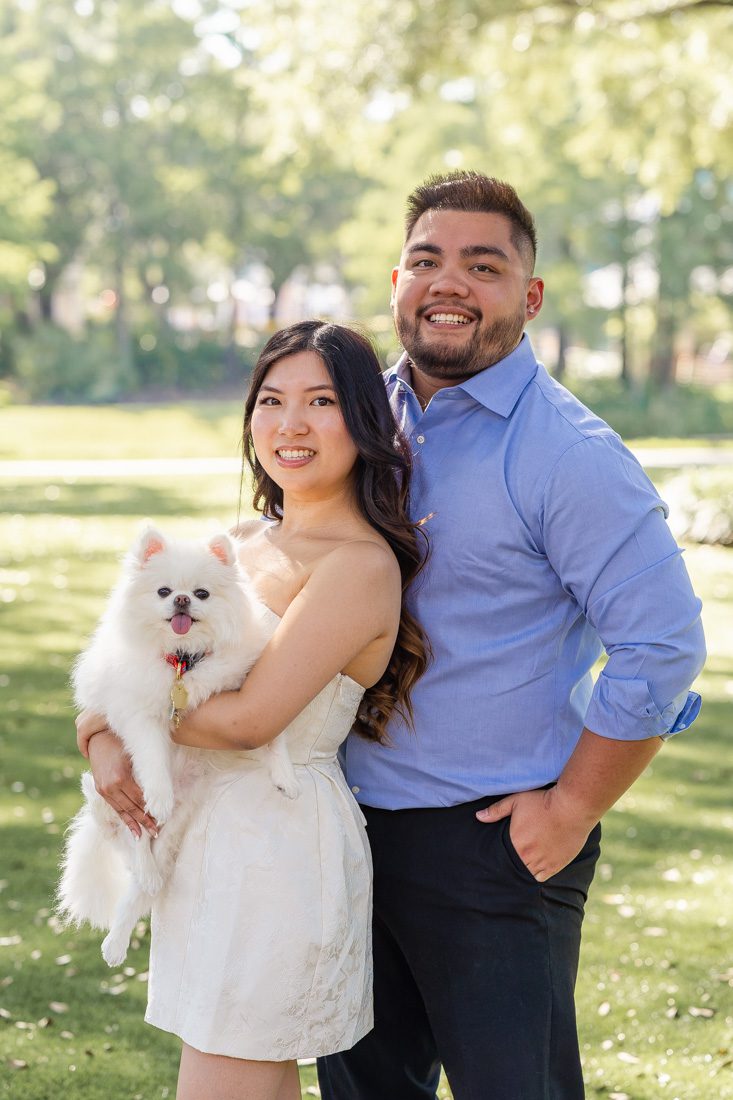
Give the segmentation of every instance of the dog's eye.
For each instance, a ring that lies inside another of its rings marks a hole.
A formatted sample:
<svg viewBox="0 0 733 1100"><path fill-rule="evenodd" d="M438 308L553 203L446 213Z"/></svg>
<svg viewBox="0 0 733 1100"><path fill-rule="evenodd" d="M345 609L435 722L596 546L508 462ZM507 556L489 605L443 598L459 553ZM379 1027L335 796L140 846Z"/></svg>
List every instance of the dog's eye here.
<svg viewBox="0 0 733 1100"><path fill-rule="evenodd" d="M165 598L170 595L172 590L167 587L162 587L157 590L157 594L162 598Z"/></svg>
<svg viewBox="0 0 733 1100"><path fill-rule="evenodd" d="M193 591L196 598L200 600L204 600L208 598L210 594L208 590L202 589L198 589Z"/></svg>

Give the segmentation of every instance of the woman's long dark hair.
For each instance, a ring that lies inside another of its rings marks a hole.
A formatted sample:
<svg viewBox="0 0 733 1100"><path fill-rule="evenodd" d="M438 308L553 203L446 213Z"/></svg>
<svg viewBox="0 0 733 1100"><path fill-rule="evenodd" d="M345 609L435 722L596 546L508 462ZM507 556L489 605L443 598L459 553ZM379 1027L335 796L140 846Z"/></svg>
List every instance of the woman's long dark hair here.
<svg viewBox="0 0 733 1100"><path fill-rule="evenodd" d="M336 392L338 404L346 426L359 454L352 474L357 505L367 522L385 538L397 558L401 572L403 596L398 634L389 663L380 680L365 692L355 723L355 731L370 739L386 743L386 725L395 709L411 726L413 719L410 690L426 668L430 652L429 643L419 623L405 605L404 593L424 565L428 542L420 526L409 519L408 508L411 456L408 443L398 430L389 405L378 359L367 337L349 328L321 321L302 321L276 333L265 345L254 368L245 405L243 431L243 454L252 471L254 482L254 506L270 519L282 519L283 499L282 489L269 477L256 456L251 429L252 417L261 385L270 368L281 359L307 350L316 353L325 365Z"/></svg>

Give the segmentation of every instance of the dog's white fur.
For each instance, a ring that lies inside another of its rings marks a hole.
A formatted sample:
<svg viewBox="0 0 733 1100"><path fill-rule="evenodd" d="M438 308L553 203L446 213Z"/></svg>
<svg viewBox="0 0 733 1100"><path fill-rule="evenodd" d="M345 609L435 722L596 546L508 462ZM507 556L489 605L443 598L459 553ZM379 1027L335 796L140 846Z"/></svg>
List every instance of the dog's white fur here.
<svg viewBox="0 0 733 1100"><path fill-rule="evenodd" d="M152 841L146 832L137 841L97 791L90 772L81 777L85 804L70 824L58 892L58 910L68 920L110 930L102 945L102 955L110 966L123 962L136 921L148 912L153 898L169 876L188 821L205 795L209 760L222 765L224 754L176 746L170 739L171 704L170 693L176 670L164 660L167 653L207 654L183 676L191 709L214 693L238 688L269 638L265 610L237 562L235 547L228 535L218 535L207 543L168 539L152 527L146 528L126 559L122 574L90 644L74 666L73 680L77 705L104 714L125 745L149 812L162 827L158 838ZM263 749L247 751L247 757L268 765L273 783L290 799L300 792L283 737L279 737ZM170 622L183 605L193 620L186 634L176 635Z"/></svg>

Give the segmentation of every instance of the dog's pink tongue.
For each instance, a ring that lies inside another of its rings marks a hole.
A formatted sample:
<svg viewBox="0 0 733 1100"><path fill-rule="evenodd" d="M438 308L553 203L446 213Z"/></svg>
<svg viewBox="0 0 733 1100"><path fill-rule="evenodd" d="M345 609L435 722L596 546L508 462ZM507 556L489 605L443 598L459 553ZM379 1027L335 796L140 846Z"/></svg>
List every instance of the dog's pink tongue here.
<svg viewBox="0 0 733 1100"><path fill-rule="evenodd" d="M189 630L192 624L192 618L186 614L180 613L173 616L171 620L171 624L172 628L177 635L185 635Z"/></svg>

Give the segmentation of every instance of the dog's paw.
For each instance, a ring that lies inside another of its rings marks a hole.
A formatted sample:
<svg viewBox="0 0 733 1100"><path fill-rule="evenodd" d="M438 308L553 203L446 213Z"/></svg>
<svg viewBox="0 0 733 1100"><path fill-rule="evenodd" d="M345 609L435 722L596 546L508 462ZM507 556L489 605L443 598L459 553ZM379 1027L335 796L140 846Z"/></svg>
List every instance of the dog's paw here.
<svg viewBox="0 0 733 1100"><path fill-rule="evenodd" d="M119 966L125 960L129 943L129 939L119 933L110 932L104 940L102 944L101 951L104 961L111 967Z"/></svg>
<svg viewBox="0 0 733 1100"><path fill-rule="evenodd" d="M163 825L171 817L174 806L174 794L172 789L152 791L146 798L145 810L157 821L158 825Z"/></svg>
<svg viewBox="0 0 733 1100"><path fill-rule="evenodd" d="M301 792L299 783L295 779L291 780L284 779L276 779L274 782L276 788L287 798L293 800L298 798Z"/></svg>

